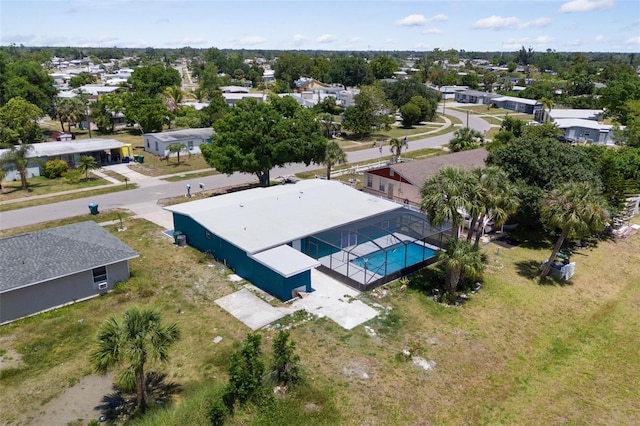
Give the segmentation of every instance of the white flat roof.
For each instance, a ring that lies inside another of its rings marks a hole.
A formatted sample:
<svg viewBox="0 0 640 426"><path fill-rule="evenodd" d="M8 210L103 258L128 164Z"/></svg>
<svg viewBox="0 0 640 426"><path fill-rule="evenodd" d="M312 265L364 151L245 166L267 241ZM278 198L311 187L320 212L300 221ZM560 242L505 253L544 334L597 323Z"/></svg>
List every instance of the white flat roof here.
<svg viewBox="0 0 640 426"><path fill-rule="evenodd" d="M339 226L387 212L403 208L401 205L354 189L337 181L328 181L320 179L311 179L292 184L274 186L267 188L257 188L166 207L166 210L190 217L208 230L250 254L254 254L275 247Z"/></svg>
<svg viewBox="0 0 640 426"><path fill-rule="evenodd" d="M315 267L320 266L320 262L313 258L295 249L288 245L283 245L249 256L263 265L276 272L283 277L288 278Z"/></svg>
<svg viewBox="0 0 640 426"><path fill-rule="evenodd" d="M506 101L511 101L517 103L525 104L530 105L535 105L539 103L538 101L530 99L525 98L521 98L509 96L500 96L502 97L497 97L490 100L493 101L499 101L497 102Z"/></svg>
<svg viewBox="0 0 640 426"><path fill-rule="evenodd" d="M32 148L27 155L28 158L47 157L69 154L79 154L110 149L118 149L127 146L127 144L111 139L92 138L88 139L68 141L52 142L46 142L31 144ZM4 152L9 150L0 150L0 155Z"/></svg>
<svg viewBox="0 0 640 426"><path fill-rule="evenodd" d="M604 113L604 110L588 109L553 109L548 113L552 119L568 119L572 118L577 119L587 119L594 120L599 115Z"/></svg>
<svg viewBox="0 0 640 426"><path fill-rule="evenodd" d="M610 131L613 125L602 124L596 121L592 120L572 118L568 118L566 119L556 119L554 122L559 128L564 129L572 127L578 127L591 129L601 131Z"/></svg>

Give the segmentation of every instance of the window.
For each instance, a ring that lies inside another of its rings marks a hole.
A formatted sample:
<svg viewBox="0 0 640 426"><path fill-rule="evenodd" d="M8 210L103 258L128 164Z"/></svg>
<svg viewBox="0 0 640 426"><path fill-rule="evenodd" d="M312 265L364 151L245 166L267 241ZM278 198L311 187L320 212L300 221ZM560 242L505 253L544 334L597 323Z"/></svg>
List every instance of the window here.
<svg viewBox="0 0 640 426"><path fill-rule="evenodd" d="M367 187L372 188L373 186L373 179L372 175L368 174L367 173L367 178L366 185Z"/></svg>
<svg viewBox="0 0 640 426"><path fill-rule="evenodd" d="M385 181L384 179L380 179L379 186L379 191L380 191L384 192L385 190Z"/></svg>
<svg viewBox="0 0 640 426"><path fill-rule="evenodd" d="M96 268L92 270L93 279L94 285L99 286L101 285L99 284L106 284L107 282L107 273L106 266L101 266L103 267Z"/></svg>
<svg viewBox="0 0 640 426"><path fill-rule="evenodd" d="M158 143L156 140L155 145L155 150L158 151Z"/></svg>

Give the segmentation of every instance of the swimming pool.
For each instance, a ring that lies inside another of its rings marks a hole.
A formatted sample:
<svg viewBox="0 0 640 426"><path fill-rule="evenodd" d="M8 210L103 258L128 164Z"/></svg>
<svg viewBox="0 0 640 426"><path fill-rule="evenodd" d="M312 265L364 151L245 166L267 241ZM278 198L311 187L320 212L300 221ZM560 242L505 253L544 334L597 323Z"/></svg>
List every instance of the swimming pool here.
<svg viewBox="0 0 640 426"><path fill-rule="evenodd" d="M414 243L400 243L387 247L386 250L379 250L353 260L352 263L369 271L382 275L387 275L435 256L436 251L430 248ZM386 272L385 269L385 259L386 261Z"/></svg>

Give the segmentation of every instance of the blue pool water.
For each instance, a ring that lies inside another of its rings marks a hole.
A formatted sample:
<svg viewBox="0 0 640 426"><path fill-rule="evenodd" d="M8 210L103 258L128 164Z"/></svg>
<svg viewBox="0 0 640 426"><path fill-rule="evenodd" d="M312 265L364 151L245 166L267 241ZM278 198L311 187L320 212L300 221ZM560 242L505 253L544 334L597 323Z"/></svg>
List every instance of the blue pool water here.
<svg viewBox="0 0 640 426"><path fill-rule="evenodd" d="M365 269L366 262L366 270L376 273L380 275L385 275L385 259L387 263L386 270L387 275L397 271L405 267L410 266L435 256L436 251L418 244L412 243L407 244L399 243L386 248L386 257L385 250L376 251L354 260L350 262ZM405 254L406 256L406 264L405 261Z"/></svg>

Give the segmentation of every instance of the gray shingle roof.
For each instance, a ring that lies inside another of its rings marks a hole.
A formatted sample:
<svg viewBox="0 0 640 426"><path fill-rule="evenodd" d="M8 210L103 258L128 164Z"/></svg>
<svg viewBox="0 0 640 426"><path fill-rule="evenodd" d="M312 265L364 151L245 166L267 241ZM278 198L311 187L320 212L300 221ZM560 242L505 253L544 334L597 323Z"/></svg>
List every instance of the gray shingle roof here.
<svg viewBox="0 0 640 426"><path fill-rule="evenodd" d="M78 223L0 239L0 293L60 277L138 257L138 253L133 250L93 221Z"/></svg>
<svg viewBox="0 0 640 426"><path fill-rule="evenodd" d="M489 154L484 148L477 149L442 155L421 160L417 160L404 163L391 164L389 167L396 173L400 175L415 185L421 186L426 179L436 174L441 167L448 166L458 167L462 169L470 169L474 167L484 167L486 158Z"/></svg>

